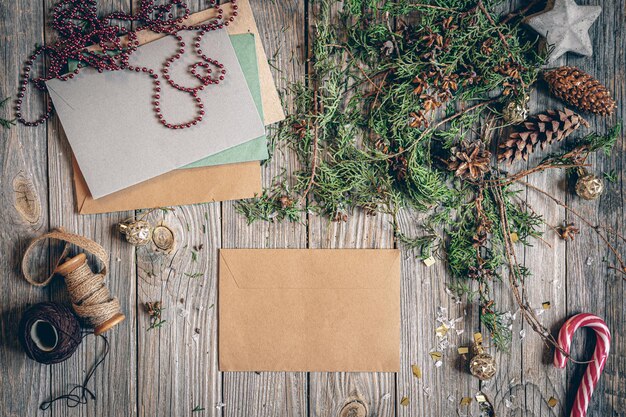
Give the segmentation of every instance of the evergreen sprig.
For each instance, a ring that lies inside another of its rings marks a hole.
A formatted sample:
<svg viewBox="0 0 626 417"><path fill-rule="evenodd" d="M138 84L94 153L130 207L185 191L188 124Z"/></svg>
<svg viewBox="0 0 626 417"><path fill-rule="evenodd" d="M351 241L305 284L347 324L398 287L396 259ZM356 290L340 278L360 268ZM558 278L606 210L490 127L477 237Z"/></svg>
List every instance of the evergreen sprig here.
<svg viewBox="0 0 626 417"><path fill-rule="evenodd" d="M10 128L16 124L16 119L11 119L11 120L0 117L0 126L4 127L9 129ZM10 97L8 97L0 101L0 109L4 107L6 103L10 100Z"/></svg>
<svg viewBox="0 0 626 417"><path fill-rule="evenodd" d="M536 53L536 39L512 21L499 22L499 17L491 11L498 2L483 0L425 0L419 4L404 0L346 0L338 14L332 11L338 7L336 0L320 0L312 43L313 57L306 82L292 85L289 91L294 100L294 109L277 131L275 141L286 145L294 151L302 168L289 179L282 173L259 198L240 202L236 208L249 221L298 221L305 210L320 212L337 221L344 221L358 208L369 214L386 213L396 219L399 209L410 208L422 213L423 234L413 237L405 235L395 222L396 238L401 246L423 258L436 254L446 259L452 274L451 290L469 297L476 296L481 307L481 321L499 348L507 349L511 336L509 318L495 306L492 287L510 269L515 270L517 280L529 272L519 265L510 265L510 254L505 251L512 236L505 236L503 230L508 230L523 244L530 245L532 238L540 236L541 217L517 201L516 193L495 168L478 182L457 178L440 163L462 139L476 138L476 127L487 116L496 116L500 126L505 124L498 115L502 105L525 96L537 77L543 58ZM599 137L590 137L586 139L589 150L604 149L611 144Z"/></svg>

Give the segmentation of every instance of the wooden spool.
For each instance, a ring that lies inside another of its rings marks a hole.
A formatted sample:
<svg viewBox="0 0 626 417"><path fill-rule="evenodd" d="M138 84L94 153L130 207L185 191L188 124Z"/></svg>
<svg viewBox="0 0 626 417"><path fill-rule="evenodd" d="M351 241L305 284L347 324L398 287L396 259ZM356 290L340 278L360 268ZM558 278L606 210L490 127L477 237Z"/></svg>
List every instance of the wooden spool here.
<svg viewBox="0 0 626 417"><path fill-rule="evenodd" d="M87 258L85 254L81 253L68 260L62 264L58 266L55 270L56 273L66 276L87 262ZM97 335L104 333L123 321L125 319L125 315L121 313L116 313L115 315L103 323L98 326L94 328L94 334Z"/></svg>

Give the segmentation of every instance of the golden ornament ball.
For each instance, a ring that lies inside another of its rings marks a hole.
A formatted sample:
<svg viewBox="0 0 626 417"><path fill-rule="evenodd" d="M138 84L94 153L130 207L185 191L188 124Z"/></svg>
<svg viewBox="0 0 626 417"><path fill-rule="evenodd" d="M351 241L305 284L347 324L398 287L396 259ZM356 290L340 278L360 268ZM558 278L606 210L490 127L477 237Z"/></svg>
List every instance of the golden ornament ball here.
<svg viewBox="0 0 626 417"><path fill-rule="evenodd" d="M490 355L486 353L481 345L475 345L472 350L476 353L473 357L470 362L470 373L482 381L488 380L494 377L497 371L497 368L495 358Z"/></svg>
<svg viewBox="0 0 626 417"><path fill-rule="evenodd" d="M587 172L583 172L579 177L576 183L575 190L577 195L586 200L595 200L601 196L604 190L604 183L602 179L595 175Z"/></svg>
<svg viewBox="0 0 626 417"><path fill-rule="evenodd" d="M146 245L151 241L152 235L152 227L147 221L143 220L129 220L118 225L118 228L121 233L125 235L126 240L133 245L138 246Z"/></svg>
<svg viewBox="0 0 626 417"><path fill-rule="evenodd" d="M528 118L529 112L529 108L528 104L529 100L529 95L524 96L510 101L504 106L502 114L504 119L506 123L513 124L519 124L523 122Z"/></svg>

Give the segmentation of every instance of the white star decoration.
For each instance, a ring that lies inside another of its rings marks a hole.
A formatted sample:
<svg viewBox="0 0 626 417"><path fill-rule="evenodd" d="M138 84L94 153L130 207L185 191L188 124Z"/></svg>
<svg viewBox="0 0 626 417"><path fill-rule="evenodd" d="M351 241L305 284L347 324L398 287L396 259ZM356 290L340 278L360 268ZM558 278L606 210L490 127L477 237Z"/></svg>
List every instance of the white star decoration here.
<svg viewBox="0 0 626 417"><path fill-rule="evenodd" d="M548 46L553 48L549 58L549 63L554 61L569 51L585 56L590 56L594 53L588 31L590 27L602 12L602 6L578 6L574 0L555 0L554 5L550 10L547 9L526 19L527 24L546 39Z"/></svg>

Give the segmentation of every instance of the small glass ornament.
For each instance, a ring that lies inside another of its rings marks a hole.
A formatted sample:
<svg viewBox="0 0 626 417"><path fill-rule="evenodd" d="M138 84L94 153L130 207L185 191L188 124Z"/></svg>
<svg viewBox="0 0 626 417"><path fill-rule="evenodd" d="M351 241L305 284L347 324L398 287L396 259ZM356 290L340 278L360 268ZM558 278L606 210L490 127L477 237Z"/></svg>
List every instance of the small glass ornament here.
<svg viewBox="0 0 626 417"><path fill-rule="evenodd" d="M483 346L479 343L475 343L472 349L475 355L472 358L470 362L470 373L482 381L488 380L494 377L497 371L495 358L485 352Z"/></svg>
<svg viewBox="0 0 626 417"><path fill-rule="evenodd" d="M600 197L604 190L604 183L602 179L595 175L590 173L585 170L581 170L579 173L578 179L576 183L575 190L577 195L586 200L594 200Z"/></svg>
<svg viewBox="0 0 626 417"><path fill-rule="evenodd" d="M126 240L131 244L137 246L142 246L147 244L151 241L152 235L152 227L147 221L143 220L128 220L130 221L123 222L118 225L118 228L121 233L125 235Z"/></svg>
<svg viewBox="0 0 626 417"><path fill-rule="evenodd" d="M529 108L528 104L530 99L529 95L525 94L522 96L514 99L508 102L503 109L503 117L506 123L511 124L519 124L525 121L529 114Z"/></svg>

